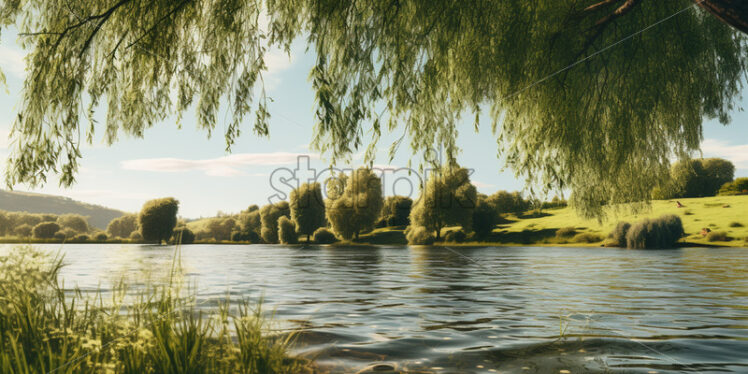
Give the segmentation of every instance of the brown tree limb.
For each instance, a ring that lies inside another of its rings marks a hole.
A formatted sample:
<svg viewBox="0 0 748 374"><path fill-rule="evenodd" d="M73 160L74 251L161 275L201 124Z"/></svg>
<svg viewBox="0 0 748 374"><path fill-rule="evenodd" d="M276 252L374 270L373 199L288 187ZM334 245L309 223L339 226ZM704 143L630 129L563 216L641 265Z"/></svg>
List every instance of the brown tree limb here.
<svg viewBox="0 0 748 374"><path fill-rule="evenodd" d="M748 35L748 1L744 0L694 0L694 2L702 8L706 10L723 22Z"/></svg>

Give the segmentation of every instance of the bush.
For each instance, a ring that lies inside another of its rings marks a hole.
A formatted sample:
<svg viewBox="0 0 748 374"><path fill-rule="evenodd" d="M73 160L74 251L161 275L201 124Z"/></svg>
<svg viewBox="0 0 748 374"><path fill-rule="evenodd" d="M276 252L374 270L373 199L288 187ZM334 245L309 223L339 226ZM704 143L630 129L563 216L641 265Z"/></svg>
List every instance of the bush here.
<svg viewBox="0 0 748 374"><path fill-rule="evenodd" d="M724 196L737 195L748 195L748 177L743 178L738 178L731 182L725 183L720 189L718 195Z"/></svg>
<svg viewBox="0 0 748 374"><path fill-rule="evenodd" d="M144 239L143 238L139 231L134 231L136 232L132 232L129 237L130 240L136 242L140 242Z"/></svg>
<svg viewBox="0 0 748 374"><path fill-rule="evenodd" d="M337 241L337 239L333 233L329 229L322 227L316 230L313 235L313 239L315 243L320 244L329 244L333 243Z"/></svg>
<svg viewBox="0 0 748 374"><path fill-rule="evenodd" d="M676 243L684 234L684 232L681 219L677 216L673 215L665 215L655 219L646 219L631 226L626 235L627 248L636 249L655 249L670 248L674 247Z"/></svg>
<svg viewBox="0 0 748 374"><path fill-rule="evenodd" d="M86 217L76 214L66 214L58 217L57 222L60 226L64 228L68 228L73 230L77 233L85 233L89 231L88 221Z"/></svg>
<svg viewBox="0 0 748 374"><path fill-rule="evenodd" d="M177 217L179 202L173 198L162 198L148 201L144 204L138 217L138 224L140 228L140 235L146 240L151 243L160 244L165 241L168 242L172 235L177 222Z"/></svg>
<svg viewBox="0 0 748 374"><path fill-rule="evenodd" d="M56 240L63 241L67 238L66 237L65 233L58 231L53 236L53 238Z"/></svg>
<svg viewBox="0 0 748 374"><path fill-rule="evenodd" d="M559 238L567 238L572 237L577 234L575 227L565 227L558 229L556 232L556 236Z"/></svg>
<svg viewBox="0 0 748 374"><path fill-rule="evenodd" d="M447 242L460 243L466 241L467 237L466 233L462 230L454 230L446 233L444 237L444 241Z"/></svg>
<svg viewBox="0 0 748 374"><path fill-rule="evenodd" d="M189 228L185 227L179 227L174 230L172 236L172 243L177 244L193 244L195 240L196 236Z"/></svg>
<svg viewBox="0 0 748 374"><path fill-rule="evenodd" d="M60 226L53 222L44 222L40 223L33 228L33 237L41 239L49 239L54 238L55 234L60 230Z"/></svg>
<svg viewBox="0 0 748 374"><path fill-rule="evenodd" d="M33 229L31 225L27 224L23 224L18 226L14 228L14 233L16 236L26 238L31 236L32 232Z"/></svg>
<svg viewBox="0 0 748 374"><path fill-rule="evenodd" d="M742 223L738 222L731 222L729 225L729 227L734 228L744 227L744 225Z"/></svg>
<svg viewBox="0 0 748 374"><path fill-rule="evenodd" d="M428 245L433 244L435 239L433 233L429 230L422 226L409 226L405 231L406 238L409 244L414 245Z"/></svg>
<svg viewBox="0 0 748 374"><path fill-rule="evenodd" d="M626 237L629 230L631 226L631 224L627 222L619 222L614 229L609 235L609 239L611 239L611 244L612 244L618 247L627 247L627 242Z"/></svg>
<svg viewBox="0 0 748 374"><path fill-rule="evenodd" d="M488 200L485 195L479 194L473 213L473 223L472 227L476 237L483 238L491 234L497 223L499 216L495 208Z"/></svg>
<svg viewBox="0 0 748 374"><path fill-rule="evenodd" d="M726 231L713 231L707 234L707 239L709 242L726 241L731 241L734 239L730 237L729 237Z"/></svg>
<svg viewBox="0 0 748 374"><path fill-rule="evenodd" d="M89 241L89 236L85 234L78 234L80 235L76 235L73 239L74 242L84 242Z"/></svg>
<svg viewBox="0 0 748 374"><path fill-rule="evenodd" d="M294 244L298 243L298 235L296 231L296 226L294 222L285 216L281 216L278 220L278 237L281 244Z"/></svg>
<svg viewBox="0 0 748 374"><path fill-rule="evenodd" d="M594 243L601 242L604 238L600 235L592 233L579 233L573 237L573 241L579 243Z"/></svg>
<svg viewBox="0 0 748 374"><path fill-rule="evenodd" d="M108 238L107 234L103 232L97 232L99 233L95 233L93 237L95 241L102 242L107 240Z"/></svg>

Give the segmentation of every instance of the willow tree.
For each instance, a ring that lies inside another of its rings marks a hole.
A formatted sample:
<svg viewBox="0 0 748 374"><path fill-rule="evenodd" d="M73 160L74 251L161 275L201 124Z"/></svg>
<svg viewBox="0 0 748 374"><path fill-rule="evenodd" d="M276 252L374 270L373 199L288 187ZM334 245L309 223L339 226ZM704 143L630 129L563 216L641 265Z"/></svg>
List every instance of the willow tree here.
<svg viewBox="0 0 748 374"><path fill-rule="evenodd" d="M269 113L262 78L267 48L277 45L288 51L294 38L304 38L317 58L310 76L316 95L315 147L335 161L367 145L367 159L371 159L381 132L403 132L416 152L438 145L446 149L450 164L456 162L458 125L463 117L479 119L485 111L508 165L535 187L572 189L572 202L586 215L598 215L605 203L645 200L661 175L666 175L671 156L685 158L700 147L703 119L715 117L726 124L738 96L746 66L747 4L742 0L587 0L421 1L257 0L107 0L103 1L15 0L0 4L0 27L19 29L21 42L30 49L28 72L14 130L15 150L9 155L6 183L42 184L50 173L60 173L62 185L73 184L79 161L81 137L90 142L94 138L93 112L105 109L104 140L114 142L120 133L143 137L144 130L172 115L195 108L198 126L212 133L219 110L228 109L230 120L223 135L230 150L246 116L254 113L253 132L261 136L269 135Z"/></svg>
<svg viewBox="0 0 748 374"><path fill-rule="evenodd" d="M468 169L454 167L441 170L428 178L421 192L410 213L410 224L415 227L423 227L435 233L435 238L440 240L441 229L449 225L459 225L466 231L471 231L473 215L477 200L477 194L476 187L470 182Z"/></svg>

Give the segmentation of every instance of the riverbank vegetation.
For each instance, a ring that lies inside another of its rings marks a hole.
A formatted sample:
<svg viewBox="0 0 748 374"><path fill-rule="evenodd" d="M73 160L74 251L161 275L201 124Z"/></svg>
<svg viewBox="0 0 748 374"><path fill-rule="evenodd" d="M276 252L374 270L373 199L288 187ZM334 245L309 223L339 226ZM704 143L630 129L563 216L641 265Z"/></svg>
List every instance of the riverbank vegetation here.
<svg viewBox="0 0 748 374"><path fill-rule="evenodd" d="M86 293L79 290L69 291L62 287L59 272L63 265L62 257L53 257L27 246L14 248L7 256L0 256L0 329L0 373L138 373L285 373L290 374L311 372L307 361L290 357L288 351L294 335L273 335L260 306L244 301L232 306L229 300L222 300L214 310L207 312L195 304L195 295L183 287L179 268L174 266L163 284L142 285L134 289L123 282L116 283L110 297L103 297L102 292Z"/></svg>
<svg viewBox="0 0 748 374"><path fill-rule="evenodd" d="M304 184L290 193L290 200L262 206L253 205L238 213L187 222L178 218L179 202L170 197L146 202L139 214L126 215L111 221L106 233L92 230L83 216L12 213L0 213L0 232L6 235L5 242L72 242L155 243L189 244L196 243L295 244L299 242L323 244L339 243L400 244L425 245L442 243L481 245L601 245L634 248L652 248L691 244L744 246L748 235L747 196L742 195L743 177L733 181L734 165L718 158L675 163L669 183L653 190L653 197L665 193L672 198L652 201L649 208L629 209L624 205L608 207L606 220L587 220L580 218L564 200L557 197L549 201L527 198L518 192L498 191L490 195L478 193L470 180L468 170L461 168L446 168L428 178L422 193L415 201L402 195L383 198L381 180L370 169L360 168L349 175L342 174L322 183ZM628 237L634 233L642 235L637 239Z"/></svg>

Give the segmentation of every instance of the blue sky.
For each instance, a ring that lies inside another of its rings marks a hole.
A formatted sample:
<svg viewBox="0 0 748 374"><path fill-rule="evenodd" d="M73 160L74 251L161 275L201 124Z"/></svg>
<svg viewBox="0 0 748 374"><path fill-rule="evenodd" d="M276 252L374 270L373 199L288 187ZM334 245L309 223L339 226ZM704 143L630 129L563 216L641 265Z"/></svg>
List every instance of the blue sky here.
<svg viewBox="0 0 748 374"><path fill-rule="evenodd" d="M110 147L103 145L101 132L97 134L94 144L83 146L82 167L77 184L68 189L59 187L54 179L41 188L31 189L26 186L15 186L16 190L31 191L67 196L82 201L135 212L150 198L172 196L180 200L180 216L192 218L215 215L217 211L236 212L252 204L264 204L280 191L288 191L279 181L288 173L283 169L295 169L299 155L309 155L311 167L321 171L327 164L307 148L312 137L314 117L314 95L307 77L315 58L299 41L292 49L291 56L272 50L267 61L266 87L272 99L270 138L258 138L252 134L249 121L230 155L226 153L222 134L223 124L218 124L213 138L207 139L207 132L196 129L193 111L185 114L182 129L178 130L174 120L168 120L146 131L143 139L121 137L120 141ZM496 155L497 144L485 120L479 132L475 133L471 121L461 125L458 143L463 150L458 159L462 165L474 169L472 179L480 192L489 193L499 189L520 190L525 187L523 181L516 179L512 170L501 171L504 163ZM0 92L0 171L4 171L8 148L10 127L18 106L24 77L24 53L17 43L14 34L5 32L0 41L0 67L7 77L7 92ZM726 127L715 121L705 122L702 151L705 157L721 157L731 160L737 167L736 176L748 176L748 114L736 110L731 124ZM416 166L421 157L412 155L406 141L400 149L395 159L390 163L386 154L389 144L403 133L383 135L375 165L406 166L410 158ZM386 194L407 194L410 189L406 180L394 178L405 174L399 172L385 179ZM359 165L360 155L354 155L352 165ZM741 107L748 107L748 99L743 99Z"/></svg>

